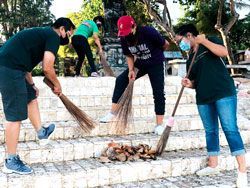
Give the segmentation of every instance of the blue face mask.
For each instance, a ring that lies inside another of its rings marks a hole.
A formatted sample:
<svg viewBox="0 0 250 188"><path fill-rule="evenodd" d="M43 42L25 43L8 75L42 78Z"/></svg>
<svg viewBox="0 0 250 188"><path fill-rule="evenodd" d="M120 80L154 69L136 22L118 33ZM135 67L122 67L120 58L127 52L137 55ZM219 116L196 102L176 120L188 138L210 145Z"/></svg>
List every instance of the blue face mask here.
<svg viewBox="0 0 250 188"><path fill-rule="evenodd" d="M185 42L182 40L179 45L181 50L184 51L189 51L191 48L190 43L186 42Z"/></svg>

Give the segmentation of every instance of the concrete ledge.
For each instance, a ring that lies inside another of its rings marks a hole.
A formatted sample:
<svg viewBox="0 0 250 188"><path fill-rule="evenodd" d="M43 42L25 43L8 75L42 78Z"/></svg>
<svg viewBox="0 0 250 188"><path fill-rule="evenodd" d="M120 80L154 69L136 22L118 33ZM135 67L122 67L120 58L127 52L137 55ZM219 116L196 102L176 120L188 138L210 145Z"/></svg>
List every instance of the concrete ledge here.
<svg viewBox="0 0 250 188"><path fill-rule="evenodd" d="M124 183L142 181L153 179L172 177L173 178L178 178L178 176L192 175L198 170L206 165L206 152L203 150L192 150L194 151L172 152L164 153L162 157L154 161L143 161L122 163L118 162L103 164L94 159L80 160L52 163L39 163L32 165L34 170L34 174L24 176L12 174L7 175L0 172L0 176L1 188L14 187L27 187L31 188L46 187L93 187L117 184L118 183ZM219 166L221 170L231 170L236 168L236 162L235 158L231 157L227 151L227 149L222 149L222 154L219 158ZM248 167L250 163L250 156L248 152L246 156Z"/></svg>
<svg viewBox="0 0 250 188"><path fill-rule="evenodd" d="M136 135L120 136L92 137L88 137L76 139L56 140L50 141L50 144L46 146L41 146L36 142L31 141L27 142L19 143L18 148L18 152L23 160L28 163L51 162L57 162L88 158L95 157L99 157L102 151L107 147L108 143L112 141L126 145L132 145L136 146L142 143L147 144L153 148L156 147L160 137L153 134L134 134ZM172 132L170 136L169 140L167 144L166 151L188 150L202 148L206 147L205 140L205 135L204 131L185 131L181 132ZM241 133L243 141L246 144L250 143L250 131L242 130ZM220 143L222 147L228 144L223 133L220 131ZM2 144L0 147L0 163L2 163L4 159L5 148Z"/></svg>

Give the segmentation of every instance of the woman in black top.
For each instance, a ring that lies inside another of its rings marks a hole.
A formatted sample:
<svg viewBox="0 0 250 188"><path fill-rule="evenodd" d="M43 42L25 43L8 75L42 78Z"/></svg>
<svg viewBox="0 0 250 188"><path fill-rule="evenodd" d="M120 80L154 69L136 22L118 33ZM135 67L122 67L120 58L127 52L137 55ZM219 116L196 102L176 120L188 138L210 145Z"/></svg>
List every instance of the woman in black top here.
<svg viewBox="0 0 250 188"><path fill-rule="evenodd" d="M208 160L208 167L198 171L196 175L209 175L219 173L218 164L218 156L220 151L219 138L219 129L218 118L219 120L223 131L225 135L230 148L231 154L236 157L239 167L237 183L237 187L247 187L247 178L245 156L245 151L241 136L238 130L236 113L237 109L237 100L236 91L233 80L230 76L221 57L227 56L228 54L227 50L223 45L222 41L215 37L210 37L206 38L205 35L198 35L197 29L191 24L180 26L177 30L176 40L177 40L181 49L189 52L189 57L187 61L187 68L189 68L191 60L194 54L194 52L198 50L194 65L191 70L189 77L182 80L182 85L186 87L196 89L196 100L199 113L202 120L206 135L207 152L209 157Z"/></svg>

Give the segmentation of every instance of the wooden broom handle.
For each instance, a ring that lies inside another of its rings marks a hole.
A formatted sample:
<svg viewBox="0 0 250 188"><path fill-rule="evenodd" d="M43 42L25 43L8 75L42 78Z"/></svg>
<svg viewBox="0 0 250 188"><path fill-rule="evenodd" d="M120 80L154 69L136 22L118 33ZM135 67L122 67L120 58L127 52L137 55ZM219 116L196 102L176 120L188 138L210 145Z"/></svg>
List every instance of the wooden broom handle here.
<svg viewBox="0 0 250 188"><path fill-rule="evenodd" d="M183 85L179 93L177 100L175 104L174 109L171 115L173 118L175 114L180 101L182 95L185 87ZM199 44L197 48L197 49L193 57L187 73L186 78L190 77L189 76L193 65L196 57L197 55L197 53L199 49Z"/></svg>
<svg viewBox="0 0 250 188"><path fill-rule="evenodd" d="M53 84L48 78L44 77L43 82L53 90L54 89L54 85Z"/></svg>

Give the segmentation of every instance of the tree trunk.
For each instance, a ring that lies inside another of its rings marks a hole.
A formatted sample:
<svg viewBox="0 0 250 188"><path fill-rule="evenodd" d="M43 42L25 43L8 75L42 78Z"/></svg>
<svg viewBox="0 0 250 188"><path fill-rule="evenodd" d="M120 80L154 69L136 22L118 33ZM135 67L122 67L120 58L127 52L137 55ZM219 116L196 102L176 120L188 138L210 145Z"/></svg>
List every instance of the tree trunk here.
<svg viewBox="0 0 250 188"><path fill-rule="evenodd" d="M224 28L221 24L221 21L223 8L225 1L223 0L219 0L219 5L217 18L217 22L215 26L215 30L216 28L220 33L222 37L223 41L224 44L228 51L228 55L227 58L230 65L235 64L235 62L232 50L229 39L228 38L228 34L233 25L235 24L239 17L239 15L235 10L235 5L234 0L230 0L230 9L232 16L232 17L227 25ZM234 70L232 69L231 68L231 72L232 76L234 74Z"/></svg>

